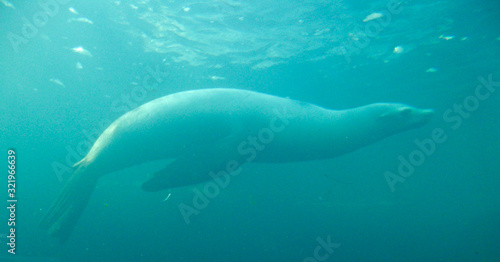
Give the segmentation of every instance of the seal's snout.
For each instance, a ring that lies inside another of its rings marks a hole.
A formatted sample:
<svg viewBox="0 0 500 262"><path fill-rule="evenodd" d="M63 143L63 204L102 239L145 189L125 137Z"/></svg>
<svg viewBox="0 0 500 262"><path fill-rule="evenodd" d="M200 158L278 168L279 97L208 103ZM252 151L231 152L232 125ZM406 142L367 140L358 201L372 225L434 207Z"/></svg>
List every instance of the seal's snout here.
<svg viewBox="0 0 500 262"><path fill-rule="evenodd" d="M422 110L424 114L426 114L431 115L431 116L435 114L435 111L432 109L425 109L423 110Z"/></svg>
<svg viewBox="0 0 500 262"><path fill-rule="evenodd" d="M431 120L435 114L435 111L432 109L423 109L422 112L422 116L427 119L427 121Z"/></svg>
<svg viewBox="0 0 500 262"><path fill-rule="evenodd" d="M418 128L418 126L422 126L428 123L432 119L435 114L435 111L432 109L420 109L416 111L415 120L415 124Z"/></svg>

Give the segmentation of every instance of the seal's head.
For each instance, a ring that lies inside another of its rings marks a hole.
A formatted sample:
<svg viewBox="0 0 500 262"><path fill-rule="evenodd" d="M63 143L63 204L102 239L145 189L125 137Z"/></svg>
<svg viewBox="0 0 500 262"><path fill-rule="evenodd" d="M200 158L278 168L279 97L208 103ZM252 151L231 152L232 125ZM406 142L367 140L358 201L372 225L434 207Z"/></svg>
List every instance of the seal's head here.
<svg viewBox="0 0 500 262"><path fill-rule="evenodd" d="M406 105L402 104L388 103L379 103L370 105L375 115L374 121L376 125L383 129L387 129L388 128L392 130L396 133L420 127L424 125L429 122L434 114L434 110L430 109L420 109Z"/></svg>

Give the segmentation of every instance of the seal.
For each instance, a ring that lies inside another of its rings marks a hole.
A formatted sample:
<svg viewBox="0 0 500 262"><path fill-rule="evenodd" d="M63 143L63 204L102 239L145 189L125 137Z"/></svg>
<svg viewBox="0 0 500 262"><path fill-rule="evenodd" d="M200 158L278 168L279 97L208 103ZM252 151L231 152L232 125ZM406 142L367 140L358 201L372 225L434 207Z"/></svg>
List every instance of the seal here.
<svg viewBox="0 0 500 262"><path fill-rule="evenodd" d="M63 242L69 238L72 230L86 206L98 181L99 177L134 165L161 159L174 159L165 168L155 173L153 177L141 187L147 192L192 185L213 179L213 172L226 169L237 170L243 164L249 162L265 162L269 163L292 162L332 158L355 150L394 134L422 126L432 118L433 110L418 109L407 105L391 103L378 103L346 110L330 110L308 103L240 89L202 89L171 94L149 102L125 114L115 121L100 135L84 158L74 165L73 174L39 224Z"/></svg>

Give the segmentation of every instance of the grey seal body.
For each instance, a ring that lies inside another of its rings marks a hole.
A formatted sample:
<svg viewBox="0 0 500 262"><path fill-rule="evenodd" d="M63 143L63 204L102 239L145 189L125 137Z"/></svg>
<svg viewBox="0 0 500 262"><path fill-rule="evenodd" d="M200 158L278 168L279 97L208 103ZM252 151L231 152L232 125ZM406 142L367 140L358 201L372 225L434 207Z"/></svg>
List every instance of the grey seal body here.
<svg viewBox="0 0 500 262"><path fill-rule="evenodd" d="M108 127L98 139L88 154L78 164L84 166L92 166L103 175L130 166L158 159L175 158L201 145L213 143L232 135L240 137L242 141L249 136L257 136L259 132L274 125L284 126L283 130L276 131L273 137L263 150L259 151L255 158L255 162L288 162L330 158L346 153L391 135L422 125L428 121L432 111L413 108L402 104L382 103L346 110L331 110L303 102L250 91L234 89L204 89L177 93L160 98L143 105L125 114ZM239 152L250 154L251 143L248 147L240 146Z"/></svg>
<svg viewBox="0 0 500 262"><path fill-rule="evenodd" d="M222 170L230 162L239 166L248 162L266 162L271 163L303 161L330 158L347 153L397 133L421 126L428 122L433 110L423 110L401 104L379 103L346 110L330 110L308 103L245 90L233 89L202 89L173 94L149 102L127 113L115 121L101 134L85 157L75 165L75 171L58 198L41 221L41 225L63 241L67 239L87 203L100 176L135 165L159 159L173 159L172 163L154 174L153 178L142 185L145 191L154 191L199 183L210 179L208 172Z"/></svg>

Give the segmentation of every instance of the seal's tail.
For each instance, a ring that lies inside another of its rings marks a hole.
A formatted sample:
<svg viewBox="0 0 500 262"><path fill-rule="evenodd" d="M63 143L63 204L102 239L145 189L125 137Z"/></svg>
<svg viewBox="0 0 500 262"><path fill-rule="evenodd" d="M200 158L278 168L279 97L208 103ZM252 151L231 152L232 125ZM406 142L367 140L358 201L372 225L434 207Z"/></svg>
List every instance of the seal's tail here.
<svg viewBox="0 0 500 262"><path fill-rule="evenodd" d="M76 169L67 183L40 222L41 227L49 231L49 234L59 238L62 244L69 238L73 229L84 210L97 184L98 177L85 172L85 168L79 167Z"/></svg>

